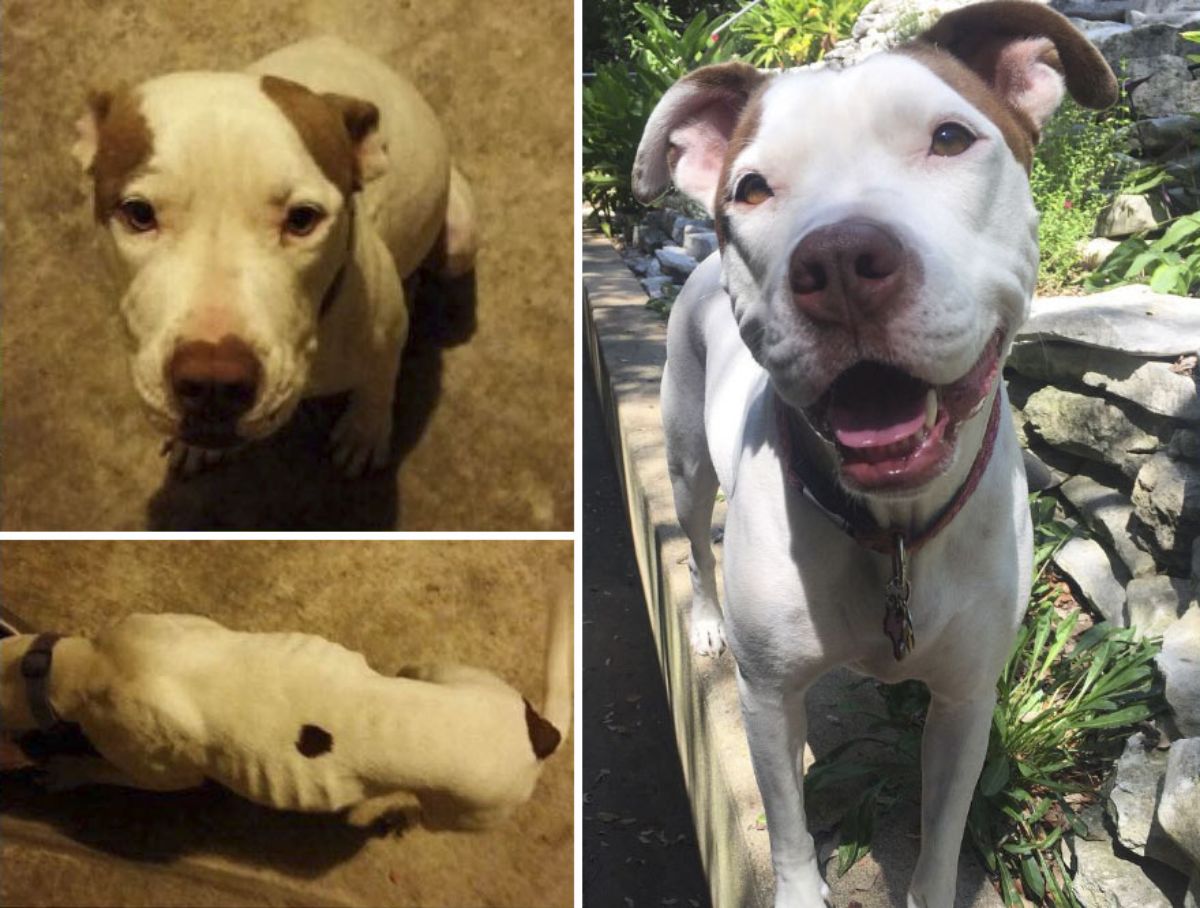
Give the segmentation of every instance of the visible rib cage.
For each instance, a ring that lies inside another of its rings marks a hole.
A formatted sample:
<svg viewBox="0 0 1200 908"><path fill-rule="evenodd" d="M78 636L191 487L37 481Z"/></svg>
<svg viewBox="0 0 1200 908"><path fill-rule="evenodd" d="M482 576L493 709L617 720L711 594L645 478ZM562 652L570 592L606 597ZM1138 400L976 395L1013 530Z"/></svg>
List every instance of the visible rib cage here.
<svg viewBox="0 0 1200 908"><path fill-rule="evenodd" d="M307 759L293 749L291 754L266 762L254 751L233 750L214 754L209 770L210 777L254 802L281 809L315 812L336 811L363 799L365 795L362 784L344 772L341 761L331 754L315 759Z"/></svg>

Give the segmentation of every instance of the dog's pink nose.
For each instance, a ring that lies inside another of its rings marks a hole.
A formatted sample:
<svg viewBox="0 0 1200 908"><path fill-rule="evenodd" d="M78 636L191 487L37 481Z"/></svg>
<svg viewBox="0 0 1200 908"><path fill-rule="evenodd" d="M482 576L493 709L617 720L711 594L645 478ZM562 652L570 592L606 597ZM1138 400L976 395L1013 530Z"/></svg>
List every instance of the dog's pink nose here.
<svg viewBox="0 0 1200 908"><path fill-rule="evenodd" d="M817 321L847 324L857 317L873 315L880 309L896 304L901 294L906 257L903 245L893 233L881 225L867 221L844 221L813 230L801 240L792 253L789 276L795 305L805 314Z"/></svg>
<svg viewBox="0 0 1200 908"><path fill-rule="evenodd" d="M211 425L232 427L238 418L252 407L257 396L261 372L261 364L249 345L239 338L228 335L215 344L207 341L188 341L177 347L167 367L167 375L171 388L186 419Z"/></svg>

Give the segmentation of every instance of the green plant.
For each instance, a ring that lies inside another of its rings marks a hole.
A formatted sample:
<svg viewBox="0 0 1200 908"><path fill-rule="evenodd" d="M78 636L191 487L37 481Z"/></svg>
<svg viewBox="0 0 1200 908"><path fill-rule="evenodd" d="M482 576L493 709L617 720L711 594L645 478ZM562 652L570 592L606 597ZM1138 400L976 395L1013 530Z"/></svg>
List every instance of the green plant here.
<svg viewBox="0 0 1200 908"><path fill-rule="evenodd" d="M1073 531L1054 517L1054 499L1034 496L1030 501L1035 523L1035 578L1030 607L999 683L988 750L967 821L967 835L998 884L1006 906L1021 905L1021 896L1041 904L1078 906L1061 852L1063 835L1086 831L1074 808L1079 798L1096 789L1102 771L1131 727L1153 715L1157 707L1151 663L1158 645L1135 637L1133 631L1100 623L1078 635L1079 610L1061 606L1062 586L1047 573L1049 559ZM918 789L920 738L928 696L922 684L907 682L883 690L884 713L874 714L867 734L847 742L821 759L809 772L805 790L814 793L840 782L874 779L843 817L838 853L840 874L868 852L877 812L913 794ZM844 755L866 743L875 747L852 760Z"/></svg>
<svg viewBox="0 0 1200 908"><path fill-rule="evenodd" d="M598 64L595 76L583 89L583 191L607 233L618 216L637 209L631 186L631 172L636 151L645 123L658 100L676 80L693 68L726 59L730 54L724 41L711 42L711 34L720 21L699 12L685 27L665 8L657 8L646 3L633 4L641 20L641 28L627 36L630 55L629 61Z"/></svg>
<svg viewBox="0 0 1200 908"><path fill-rule="evenodd" d="M817 61L841 39L849 34L866 0L765 0L761 4L750 9L729 26L746 61L760 67L785 67L801 65Z"/></svg>
<svg viewBox="0 0 1200 908"><path fill-rule="evenodd" d="M1200 31L1191 31L1187 32L1181 32L1180 36L1184 41L1200 45ZM1200 63L1200 53L1192 53L1185 55L1189 62L1194 63Z"/></svg>
<svg viewBox="0 0 1200 908"><path fill-rule="evenodd" d="M1108 257L1100 268L1085 279L1085 285L1090 291L1137 281L1147 282L1155 292L1182 295L1194 295L1200 292L1200 213L1193 213L1169 220L1165 232L1156 239L1150 239L1144 234L1124 240Z"/></svg>
<svg viewBox="0 0 1200 908"><path fill-rule="evenodd" d="M1097 216L1111 195L1102 187L1115 185L1121 178L1124 168L1120 154L1125 145L1129 122L1127 110L1119 109L1101 114L1087 111L1068 98L1046 126L1034 158L1030 179L1035 205L1040 214L1039 235L1040 250L1039 290L1044 293L1058 292L1079 278L1077 244L1091 236Z"/></svg>

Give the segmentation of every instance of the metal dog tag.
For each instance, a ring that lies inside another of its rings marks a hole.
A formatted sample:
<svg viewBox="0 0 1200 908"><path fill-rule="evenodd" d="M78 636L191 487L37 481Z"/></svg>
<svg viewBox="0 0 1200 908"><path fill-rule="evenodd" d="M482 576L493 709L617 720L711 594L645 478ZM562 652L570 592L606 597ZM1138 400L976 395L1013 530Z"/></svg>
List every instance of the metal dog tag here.
<svg viewBox="0 0 1200 908"><path fill-rule="evenodd" d="M885 612L883 626L884 632L892 642L894 659L901 661L913 649L915 642L909 606L911 588L908 576L908 557L902 533L897 532L893 538L894 542L892 562L892 575L885 590Z"/></svg>

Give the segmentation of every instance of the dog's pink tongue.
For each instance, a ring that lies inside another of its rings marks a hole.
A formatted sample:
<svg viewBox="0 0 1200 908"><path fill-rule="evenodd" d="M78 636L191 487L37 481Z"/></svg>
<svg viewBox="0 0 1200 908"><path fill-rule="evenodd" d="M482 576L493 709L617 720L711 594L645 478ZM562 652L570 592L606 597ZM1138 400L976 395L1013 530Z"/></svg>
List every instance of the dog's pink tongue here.
<svg viewBox="0 0 1200 908"><path fill-rule="evenodd" d="M838 380L834 387L827 413L827 421L837 441L847 449L865 449L891 445L913 437L924 426L926 385L896 369L875 364L863 364L852 369Z"/></svg>

